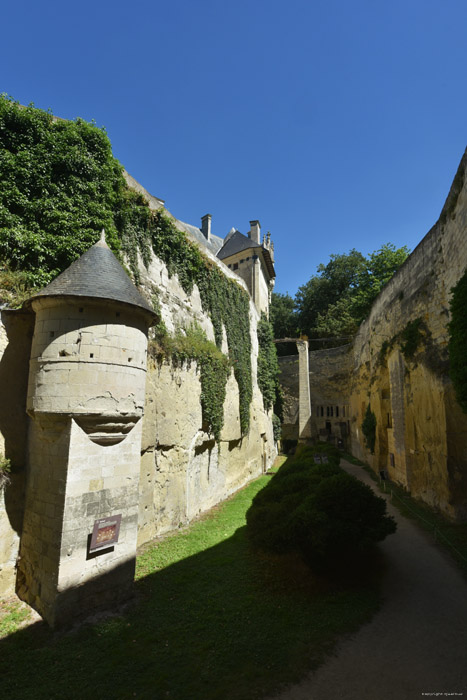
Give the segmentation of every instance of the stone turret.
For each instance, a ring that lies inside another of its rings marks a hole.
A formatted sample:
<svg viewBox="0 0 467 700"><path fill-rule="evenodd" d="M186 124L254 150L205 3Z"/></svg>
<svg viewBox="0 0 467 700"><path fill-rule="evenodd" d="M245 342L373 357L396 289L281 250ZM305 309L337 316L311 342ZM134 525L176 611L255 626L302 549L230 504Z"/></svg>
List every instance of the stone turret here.
<svg viewBox="0 0 467 700"><path fill-rule="evenodd" d="M136 546L138 494L141 429L145 392L148 326L154 321L154 312L133 284L107 245L103 234L102 239L29 302L36 315L30 363L27 409L32 419L29 437L29 469L17 594L38 610L51 625L66 624L78 611L84 616L98 607L106 607L127 597L133 580Z"/></svg>

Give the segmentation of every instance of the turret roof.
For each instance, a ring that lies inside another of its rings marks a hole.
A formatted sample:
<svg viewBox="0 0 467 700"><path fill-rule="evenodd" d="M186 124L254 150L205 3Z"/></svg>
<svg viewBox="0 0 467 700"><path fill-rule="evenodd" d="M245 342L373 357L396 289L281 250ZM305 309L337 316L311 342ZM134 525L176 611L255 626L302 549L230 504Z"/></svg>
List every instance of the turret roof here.
<svg viewBox="0 0 467 700"><path fill-rule="evenodd" d="M122 266L105 241L105 234L103 230L100 240L89 249L33 298L44 297L72 296L112 300L138 307L154 315L154 311L137 289L124 270Z"/></svg>

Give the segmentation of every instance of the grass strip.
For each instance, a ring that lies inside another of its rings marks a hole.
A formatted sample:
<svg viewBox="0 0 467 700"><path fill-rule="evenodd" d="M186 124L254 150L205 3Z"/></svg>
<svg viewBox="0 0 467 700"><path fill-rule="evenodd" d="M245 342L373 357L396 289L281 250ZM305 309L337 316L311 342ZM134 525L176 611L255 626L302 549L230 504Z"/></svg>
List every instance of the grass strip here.
<svg viewBox="0 0 467 700"><path fill-rule="evenodd" d="M321 663L342 635L353 631L371 618L380 605L378 577L365 576L360 580L332 582L315 577L297 558L264 556L252 551L246 538L245 514L254 496L271 478L267 474L250 484L205 517L184 530L159 541L142 553L137 562L136 601L121 614L68 633L54 633L42 622L0 639L0 672L2 695L10 700L92 699L99 698L125 699L228 700L251 700L267 696L285 684L295 682Z"/></svg>

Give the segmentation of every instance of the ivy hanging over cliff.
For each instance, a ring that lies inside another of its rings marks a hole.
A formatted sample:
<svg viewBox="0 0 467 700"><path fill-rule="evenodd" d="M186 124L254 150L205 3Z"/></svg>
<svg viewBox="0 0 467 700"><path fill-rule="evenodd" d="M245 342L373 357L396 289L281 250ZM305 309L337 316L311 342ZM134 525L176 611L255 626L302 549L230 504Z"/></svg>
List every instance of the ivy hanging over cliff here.
<svg viewBox="0 0 467 700"><path fill-rule="evenodd" d="M231 371L231 364L228 358L219 350L215 344L208 340L202 329L194 324L186 330L180 330L172 336L167 333L164 325L160 324L156 331L155 337L149 342L149 356L158 361L169 359L176 365L190 364L194 360L197 364L200 372L202 417L205 431L213 434L216 441L220 440L221 432L223 425L223 412L226 393L226 384Z"/></svg>
<svg viewBox="0 0 467 700"><path fill-rule="evenodd" d="M455 389L457 399L464 413L467 413L467 362L466 358L467 338L467 316L466 312L467 304L467 269L456 285L452 290L452 298L450 304L451 316L451 320L448 327L450 336L449 345L449 352L450 368L449 373Z"/></svg>
<svg viewBox="0 0 467 700"><path fill-rule="evenodd" d="M217 347L221 349L224 327L231 362L240 393L240 418L242 433L249 431L249 409L252 397L251 348L248 294L234 281L226 277L176 226L162 210L152 211L143 196L129 189L123 175L123 168L113 156L110 143L105 131L80 119L73 122L55 119L52 115L30 106L25 108L4 95L0 99L0 269L8 278L17 275L31 287L43 287L98 240L101 229L105 227L108 244L121 259L125 256L135 281L139 284L138 253L147 266L152 250L167 266L169 275L176 274L187 295L191 293L195 284L199 287L203 309L212 319Z"/></svg>
<svg viewBox="0 0 467 700"><path fill-rule="evenodd" d="M257 326L258 346L258 361L257 376L258 384L263 396L263 405L266 410L270 410L275 403L279 387L278 382L279 368L276 349L274 342L274 334L272 326L263 312Z"/></svg>

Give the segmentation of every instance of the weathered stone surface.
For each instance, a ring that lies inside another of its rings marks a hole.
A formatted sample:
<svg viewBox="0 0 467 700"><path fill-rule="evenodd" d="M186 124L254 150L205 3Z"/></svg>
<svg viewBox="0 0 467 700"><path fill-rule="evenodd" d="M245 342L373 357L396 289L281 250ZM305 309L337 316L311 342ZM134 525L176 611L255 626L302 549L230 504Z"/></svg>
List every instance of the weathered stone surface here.
<svg viewBox="0 0 467 700"><path fill-rule="evenodd" d="M376 469L388 471L390 477L404 486L415 496L440 509L453 518L467 519L467 417L456 402L448 371L449 364L447 352L450 291L467 268L467 155L464 155L454 184L438 221L375 300L368 318L361 326L350 349L323 351L321 364L317 353L310 353L310 370L312 405L317 399L329 407L350 403L351 451ZM289 432L293 427L295 404L298 393L296 359L284 358L280 363L288 396ZM362 430L362 422L369 403L377 421L375 454L368 452ZM413 356L405 355L403 333L410 321L419 325L418 343ZM314 362L319 368L316 380L312 379Z"/></svg>

